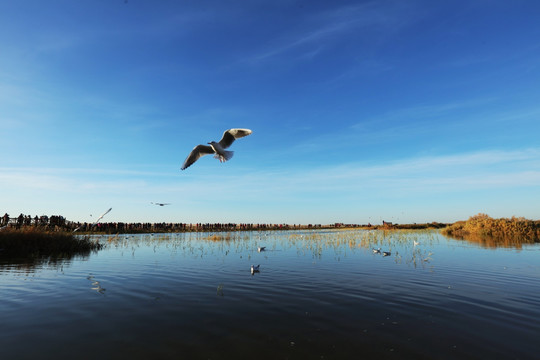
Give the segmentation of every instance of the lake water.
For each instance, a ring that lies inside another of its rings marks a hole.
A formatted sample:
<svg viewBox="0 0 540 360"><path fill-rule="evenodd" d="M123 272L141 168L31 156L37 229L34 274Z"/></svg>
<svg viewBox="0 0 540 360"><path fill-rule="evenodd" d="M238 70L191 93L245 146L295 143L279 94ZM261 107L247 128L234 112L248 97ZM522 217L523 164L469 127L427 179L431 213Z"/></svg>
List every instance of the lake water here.
<svg viewBox="0 0 540 360"><path fill-rule="evenodd" d="M67 358L88 359L246 359L301 359L400 358L433 359L490 358L537 359L540 347L540 245L486 248L478 244L446 238L434 232L332 231L257 232L121 235L114 238L100 237L105 249L84 256L43 263L29 263L0 257L0 358L5 359ZM375 254L371 248L380 248L392 255ZM259 264L261 271L251 274L250 266ZM258 246L266 246L266 251L258 252Z"/></svg>

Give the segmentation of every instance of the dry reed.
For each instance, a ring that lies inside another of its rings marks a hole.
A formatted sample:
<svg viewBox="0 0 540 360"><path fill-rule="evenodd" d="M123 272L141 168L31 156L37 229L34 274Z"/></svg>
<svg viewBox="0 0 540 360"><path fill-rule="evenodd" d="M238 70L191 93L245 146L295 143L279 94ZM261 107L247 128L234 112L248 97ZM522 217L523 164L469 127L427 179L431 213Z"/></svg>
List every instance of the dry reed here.
<svg viewBox="0 0 540 360"><path fill-rule="evenodd" d="M540 221L529 220L522 217L503 218L495 219L485 214L481 213L471 217L466 221L459 221L449 226L442 230L443 234L460 238L474 238L483 240L488 239L493 239L508 240L515 244L515 242L532 243L540 241Z"/></svg>
<svg viewBox="0 0 540 360"><path fill-rule="evenodd" d="M4 255L29 256L47 256L65 254L74 254L87 252L101 249L102 245L94 241L92 241L87 237L81 237L74 235L70 232L41 230L33 228L16 229L8 228L0 231L0 253Z"/></svg>

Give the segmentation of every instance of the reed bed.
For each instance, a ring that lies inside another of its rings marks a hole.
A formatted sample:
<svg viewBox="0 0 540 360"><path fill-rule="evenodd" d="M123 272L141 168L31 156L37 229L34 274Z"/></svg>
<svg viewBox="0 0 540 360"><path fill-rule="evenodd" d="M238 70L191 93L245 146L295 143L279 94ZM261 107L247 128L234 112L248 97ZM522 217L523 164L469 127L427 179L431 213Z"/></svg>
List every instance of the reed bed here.
<svg viewBox="0 0 540 360"><path fill-rule="evenodd" d="M41 230L33 228L19 229L14 229L8 228L0 231L0 255L35 256L70 255L81 253L87 253L91 251L100 249L104 246L93 240L88 237L81 237L74 235L70 232Z"/></svg>
<svg viewBox="0 0 540 360"><path fill-rule="evenodd" d="M459 221L445 228L441 232L445 235L472 240L476 239L481 242L497 240L496 242L508 243L513 245L517 242L528 243L540 242L540 221L529 220L522 217L503 218L495 219L485 214L481 213L471 217L466 221Z"/></svg>

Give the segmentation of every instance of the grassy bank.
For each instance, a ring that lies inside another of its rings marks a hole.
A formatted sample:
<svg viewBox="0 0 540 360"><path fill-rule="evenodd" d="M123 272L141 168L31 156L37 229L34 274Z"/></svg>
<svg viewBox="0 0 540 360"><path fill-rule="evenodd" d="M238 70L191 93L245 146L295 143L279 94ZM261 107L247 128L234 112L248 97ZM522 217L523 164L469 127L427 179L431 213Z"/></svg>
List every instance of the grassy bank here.
<svg viewBox="0 0 540 360"><path fill-rule="evenodd" d="M525 242L540 242L540 221L529 220L521 217L503 218L495 219L485 214L479 214L469 218L467 221L459 221L441 230L443 234L456 237L468 237L472 236L476 237L485 238L489 237L494 238L518 239Z"/></svg>
<svg viewBox="0 0 540 360"><path fill-rule="evenodd" d="M34 228L18 229L7 228L0 231L0 255L11 255L38 256L69 255L83 253L87 253L91 251L100 249L102 245L90 240L86 237L82 238L75 236L71 232L39 230Z"/></svg>

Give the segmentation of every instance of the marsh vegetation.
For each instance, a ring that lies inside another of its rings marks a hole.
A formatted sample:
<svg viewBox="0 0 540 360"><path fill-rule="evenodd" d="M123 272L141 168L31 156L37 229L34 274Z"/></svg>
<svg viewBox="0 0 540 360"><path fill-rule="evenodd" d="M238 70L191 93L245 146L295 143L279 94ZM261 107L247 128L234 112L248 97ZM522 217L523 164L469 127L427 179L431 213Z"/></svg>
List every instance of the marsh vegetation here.
<svg viewBox="0 0 540 360"><path fill-rule="evenodd" d="M540 242L540 221L529 220L522 217L502 218L495 219L486 214L481 213L471 217L466 221L459 221L449 226L442 230L442 234L454 237L460 239L464 239L485 244L487 246L507 245L512 246L520 244L531 244L536 242Z"/></svg>
<svg viewBox="0 0 540 360"><path fill-rule="evenodd" d="M10 228L6 228L0 231L0 254L8 256L42 257L47 256L59 256L88 253L92 251L101 249L103 245L91 240L89 237L82 237L74 235L72 232L44 230L32 227L21 228L23 229Z"/></svg>

